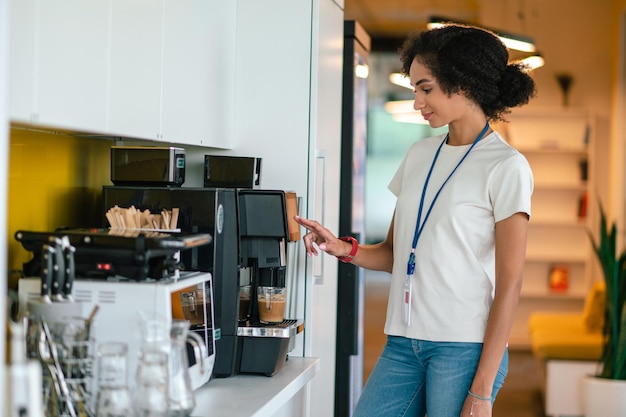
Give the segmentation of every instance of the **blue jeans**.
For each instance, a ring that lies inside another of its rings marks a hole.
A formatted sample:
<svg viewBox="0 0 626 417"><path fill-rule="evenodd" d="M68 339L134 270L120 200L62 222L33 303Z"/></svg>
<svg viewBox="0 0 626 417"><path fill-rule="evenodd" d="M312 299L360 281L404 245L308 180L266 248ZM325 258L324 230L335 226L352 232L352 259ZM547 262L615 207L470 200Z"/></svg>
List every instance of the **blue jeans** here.
<svg viewBox="0 0 626 417"><path fill-rule="evenodd" d="M374 369L368 379L352 417L425 417L458 417L474 377L482 349L482 343L431 342L395 336L388 336L386 345ZM508 372L508 352L506 350L493 387L492 398L493 402Z"/></svg>

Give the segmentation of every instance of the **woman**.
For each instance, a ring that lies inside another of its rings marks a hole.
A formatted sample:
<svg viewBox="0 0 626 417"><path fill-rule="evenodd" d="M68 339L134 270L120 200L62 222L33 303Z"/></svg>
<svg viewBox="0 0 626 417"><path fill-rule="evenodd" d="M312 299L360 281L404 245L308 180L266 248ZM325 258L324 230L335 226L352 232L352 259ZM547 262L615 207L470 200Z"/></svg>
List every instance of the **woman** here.
<svg viewBox="0 0 626 417"><path fill-rule="evenodd" d="M309 231L303 239L308 255L317 255L319 250L364 268L392 273L385 329L387 343L362 392L353 416L487 417L492 415L492 405L508 370L507 341L512 325L521 287L533 182L532 173L526 159L489 126L489 122L501 120L510 108L527 103L535 92L535 84L522 65L508 64L508 51L492 32L468 26L453 25L410 35L400 50L403 74L408 75L415 90L414 107L433 128L448 125L448 133L419 141L411 147L388 187L398 197L386 241L372 245L360 245L350 237L338 238L317 222L300 218L295 219Z"/></svg>

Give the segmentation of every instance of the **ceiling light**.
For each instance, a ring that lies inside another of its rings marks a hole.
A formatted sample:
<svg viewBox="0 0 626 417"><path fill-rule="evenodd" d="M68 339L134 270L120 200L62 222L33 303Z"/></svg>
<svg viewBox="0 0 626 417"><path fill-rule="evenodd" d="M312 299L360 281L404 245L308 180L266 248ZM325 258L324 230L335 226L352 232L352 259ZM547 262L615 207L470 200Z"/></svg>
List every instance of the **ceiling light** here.
<svg viewBox="0 0 626 417"><path fill-rule="evenodd" d="M395 114L392 115L393 120L400 123L409 123L425 125L430 125L419 113L415 112L414 114L409 113Z"/></svg>
<svg viewBox="0 0 626 417"><path fill-rule="evenodd" d="M356 77L363 78L368 78L369 74L369 68L367 65L359 64L355 66L355 73Z"/></svg>
<svg viewBox="0 0 626 417"><path fill-rule="evenodd" d="M488 28L481 26L485 29L495 33L507 48L524 52L535 52L536 48L532 39L528 37L516 34L513 34ZM459 21L455 21L437 16L431 16L427 25L428 29L431 29L454 24L471 25L471 24Z"/></svg>
<svg viewBox="0 0 626 417"><path fill-rule="evenodd" d="M390 82L396 85L407 88L413 90L414 90L414 88L411 84L409 78L402 74L398 72L394 72L389 75L389 78Z"/></svg>
<svg viewBox="0 0 626 417"><path fill-rule="evenodd" d="M395 101L389 101L385 103L385 110L390 113L394 121L398 122L407 123L423 124L428 125L428 122L423 117L420 112L414 109L414 100L397 100Z"/></svg>
<svg viewBox="0 0 626 417"><path fill-rule="evenodd" d="M529 56L522 59L517 60L516 62L521 63L525 65L531 70L533 70L543 66L545 62L543 58L540 54L534 54Z"/></svg>
<svg viewBox="0 0 626 417"><path fill-rule="evenodd" d="M384 107L387 112L392 114L409 113L414 113L419 114L414 108L414 100L397 100L393 101L387 101Z"/></svg>
<svg viewBox="0 0 626 417"><path fill-rule="evenodd" d="M536 53L525 57L514 60L511 62L520 63L528 67L529 70L533 70L542 67L545 63L545 59L538 53ZM414 87L412 86L408 77L398 72L394 72L389 75L389 81L393 84L415 91Z"/></svg>

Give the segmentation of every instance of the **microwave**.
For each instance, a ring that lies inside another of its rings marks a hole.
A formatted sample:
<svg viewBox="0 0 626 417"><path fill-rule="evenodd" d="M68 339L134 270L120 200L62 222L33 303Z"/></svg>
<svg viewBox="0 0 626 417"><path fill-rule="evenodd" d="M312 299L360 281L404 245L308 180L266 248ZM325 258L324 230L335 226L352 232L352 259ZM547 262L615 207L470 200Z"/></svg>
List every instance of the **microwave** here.
<svg viewBox="0 0 626 417"><path fill-rule="evenodd" d="M176 147L142 146L111 146L111 157L110 178L114 185L145 186L156 186L177 187L182 186L185 180L185 174L186 156L185 149Z"/></svg>
<svg viewBox="0 0 626 417"><path fill-rule="evenodd" d="M79 304L82 317L87 317L97 304L98 310L94 320L95 331L93 337L96 347L103 342L124 342L128 344L128 385L132 390L142 342L140 313L146 313L163 320L165 325L176 319L182 319L190 321L190 331L197 333L205 344L205 355L201 364L195 362L195 357L188 348L189 373L193 390L199 388L211 379L215 362L215 332L212 274L203 272L181 272L180 278L145 281L138 281L117 277L105 279L75 279L73 292L75 304ZM25 313L29 308L29 301L40 299L41 280L37 277L28 277L18 280L18 290L20 310ZM96 369L94 369L94 381L97 381Z"/></svg>

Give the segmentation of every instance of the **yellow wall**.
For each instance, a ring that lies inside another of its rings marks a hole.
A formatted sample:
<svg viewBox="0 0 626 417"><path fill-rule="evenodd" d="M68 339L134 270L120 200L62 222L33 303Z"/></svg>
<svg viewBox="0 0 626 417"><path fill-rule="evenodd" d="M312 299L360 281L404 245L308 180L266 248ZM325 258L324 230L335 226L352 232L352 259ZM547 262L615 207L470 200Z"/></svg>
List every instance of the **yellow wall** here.
<svg viewBox="0 0 626 417"><path fill-rule="evenodd" d="M100 196L103 185L110 185L110 148L113 142L108 140L78 138L70 135L17 129L11 129L10 140L8 197L8 264L11 271L21 270L22 263L31 259L31 253L25 250L14 238L16 230L51 231L60 227L96 227L101 226L103 215ZM9 281L9 288L15 289L19 274L11 273Z"/></svg>

